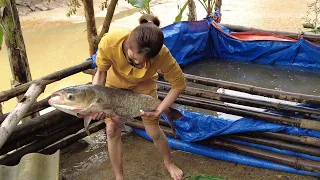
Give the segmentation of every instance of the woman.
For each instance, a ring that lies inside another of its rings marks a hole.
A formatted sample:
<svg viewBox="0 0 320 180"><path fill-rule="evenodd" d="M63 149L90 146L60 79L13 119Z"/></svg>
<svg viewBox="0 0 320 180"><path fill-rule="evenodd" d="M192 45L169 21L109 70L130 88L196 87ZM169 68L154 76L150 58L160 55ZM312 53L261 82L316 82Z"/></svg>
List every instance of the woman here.
<svg viewBox="0 0 320 180"><path fill-rule="evenodd" d="M159 28L160 22L157 18L151 15L144 15L139 19L140 25L130 32L126 30L119 30L107 33L103 37L99 45L96 59L97 71L93 79L93 84L104 85L111 87L126 89L143 94L147 94L157 98L157 86L156 81L158 78L157 71L159 70L164 74L164 78L171 84L171 89L165 99L151 112L145 112L141 111L141 117L147 133L153 140L155 146L163 156L164 160L164 164L173 179L177 180L182 179L183 173L173 162L170 155L170 151L167 140L163 132L159 126L159 120L160 116L176 99L186 87L184 75L178 64L164 44L164 36L162 30ZM119 120L120 116L115 116L105 119L107 125L107 135L108 149L112 166L117 180L124 179L123 173L122 152L121 131L112 120ZM105 114L96 114L93 119L100 119L105 118Z"/></svg>

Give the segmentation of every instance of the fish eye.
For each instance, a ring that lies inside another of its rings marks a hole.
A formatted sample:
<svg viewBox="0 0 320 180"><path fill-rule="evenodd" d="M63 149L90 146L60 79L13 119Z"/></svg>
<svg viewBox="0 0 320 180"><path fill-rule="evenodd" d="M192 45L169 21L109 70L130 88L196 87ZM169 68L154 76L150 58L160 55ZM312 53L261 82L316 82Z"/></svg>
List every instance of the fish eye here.
<svg viewBox="0 0 320 180"><path fill-rule="evenodd" d="M73 97L73 95L72 94L68 94L67 97L67 98L71 100Z"/></svg>

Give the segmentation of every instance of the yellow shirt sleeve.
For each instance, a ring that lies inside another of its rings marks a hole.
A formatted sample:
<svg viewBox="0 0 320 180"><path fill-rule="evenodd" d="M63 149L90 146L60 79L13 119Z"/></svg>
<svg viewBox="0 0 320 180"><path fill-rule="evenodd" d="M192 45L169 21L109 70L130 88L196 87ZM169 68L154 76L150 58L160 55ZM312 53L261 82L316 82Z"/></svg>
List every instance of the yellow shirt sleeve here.
<svg viewBox="0 0 320 180"><path fill-rule="evenodd" d="M107 47L108 36L106 35L104 35L104 36L101 40L98 46L98 52L96 58L96 64L99 69L103 71L107 71L111 66L112 62L107 54L112 52Z"/></svg>
<svg viewBox="0 0 320 180"><path fill-rule="evenodd" d="M184 74L182 70L179 65L175 59L171 54L169 50L165 46L165 50L162 55L161 58L162 61L160 69L163 74L164 74L164 78L171 84L172 89L180 90L184 90L186 87L186 83Z"/></svg>

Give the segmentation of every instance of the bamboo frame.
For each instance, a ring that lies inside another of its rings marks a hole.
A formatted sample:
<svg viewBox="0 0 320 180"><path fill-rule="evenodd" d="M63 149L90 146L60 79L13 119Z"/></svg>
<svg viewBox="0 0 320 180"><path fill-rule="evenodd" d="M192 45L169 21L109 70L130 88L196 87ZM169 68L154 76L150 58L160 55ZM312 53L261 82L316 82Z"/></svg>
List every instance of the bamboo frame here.
<svg viewBox="0 0 320 180"><path fill-rule="evenodd" d="M248 85L237 83L219 80L197 76L192 75L188 74L184 74L187 81L205 85L210 86L211 86L233 90L247 93L257 95L273 98L290 101L309 104L320 105L320 96L316 96L303 94L288 92L275 90L259 87Z"/></svg>
<svg viewBox="0 0 320 180"><path fill-rule="evenodd" d="M0 148L1 148L8 138L12 132L15 127L23 117L24 116L28 109L40 94L44 91L45 87L41 82L34 82L29 88L25 95L24 96L14 109L7 117L3 122L0 127Z"/></svg>
<svg viewBox="0 0 320 180"><path fill-rule="evenodd" d="M234 107L210 100L204 99L200 99L184 95L180 95L180 96L176 101L176 103L184 105L196 107L226 113L236 115L253 118L254 119L263 120L269 122L287 125L303 128L311 129L316 130L320 130L320 122L316 121L298 118L286 117L280 115L264 112L258 112L250 110L246 110ZM158 92L158 95L160 99L164 99L164 98L167 94L167 92Z"/></svg>
<svg viewBox="0 0 320 180"><path fill-rule="evenodd" d="M6 101L12 98L22 94L25 93L30 86L32 84L36 82L40 82L40 80L43 84L44 85L50 84L54 82L58 81L69 76L85 70L90 69L92 65L92 61L87 61L85 62L84 62L75 66L64 69L35 80L29 82L18 86L9 90L0 92L0 102Z"/></svg>
<svg viewBox="0 0 320 180"><path fill-rule="evenodd" d="M280 103L276 103L268 101L260 100L256 100L247 98L231 96L226 94L222 94L215 92L214 92L207 90L196 88L191 87L187 87L184 91L183 94L199 97L206 98L213 100L221 101L254 107L262 108L281 111L288 112L314 118L320 118L320 110L311 108L301 107ZM169 83L158 81L158 89L161 90L169 91L171 88Z"/></svg>

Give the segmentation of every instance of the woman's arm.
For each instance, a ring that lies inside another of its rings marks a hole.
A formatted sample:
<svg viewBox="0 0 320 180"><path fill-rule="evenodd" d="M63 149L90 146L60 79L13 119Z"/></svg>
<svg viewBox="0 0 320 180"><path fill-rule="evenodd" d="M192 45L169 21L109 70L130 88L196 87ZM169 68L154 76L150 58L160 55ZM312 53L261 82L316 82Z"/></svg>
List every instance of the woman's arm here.
<svg viewBox="0 0 320 180"><path fill-rule="evenodd" d="M103 71L98 67L93 79L92 82L93 85L105 85L106 81L107 71Z"/></svg>
<svg viewBox="0 0 320 180"><path fill-rule="evenodd" d="M171 89L167 95L163 100L153 112L145 112L141 111L141 115L143 116L156 118L157 117L170 107L184 90L186 88L186 84L184 74L176 61L172 56L168 49L166 54L163 58L167 60L167 62L163 63L160 69L160 71L164 74L164 78L169 81L171 85Z"/></svg>

